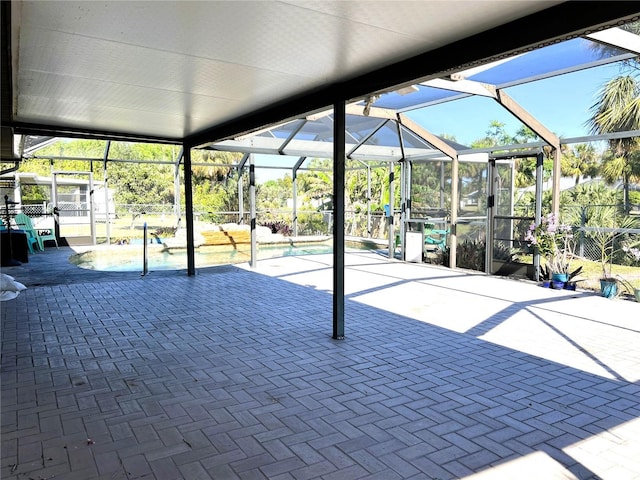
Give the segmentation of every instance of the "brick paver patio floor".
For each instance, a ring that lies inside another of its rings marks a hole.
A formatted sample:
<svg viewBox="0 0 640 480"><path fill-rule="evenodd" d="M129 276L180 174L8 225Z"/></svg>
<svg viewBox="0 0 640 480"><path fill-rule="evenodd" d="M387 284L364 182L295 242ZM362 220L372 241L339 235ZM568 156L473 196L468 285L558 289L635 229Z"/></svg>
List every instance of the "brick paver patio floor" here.
<svg viewBox="0 0 640 480"><path fill-rule="evenodd" d="M387 260L373 253L348 253L346 259L345 340L332 340L331 255L280 258L261 261L255 271L245 266L204 269L192 278L183 273L103 278L99 281L65 282L31 286L14 300L2 303L2 479L20 479L336 479L640 479L640 303L605 299L591 293L548 290L529 283Z"/></svg>

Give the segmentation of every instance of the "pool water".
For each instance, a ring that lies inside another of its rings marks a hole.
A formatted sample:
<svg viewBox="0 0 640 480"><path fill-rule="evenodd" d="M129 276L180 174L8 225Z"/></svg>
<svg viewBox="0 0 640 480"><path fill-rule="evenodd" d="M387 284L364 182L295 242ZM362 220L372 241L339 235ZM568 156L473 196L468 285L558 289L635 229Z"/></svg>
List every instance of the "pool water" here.
<svg viewBox="0 0 640 480"><path fill-rule="evenodd" d="M100 247L86 252L73 255L69 261L81 268L103 271L143 271L143 250L141 245L113 245L106 247ZM249 262L251 257L250 250L250 245L231 246L201 246L195 250L195 262L197 268L217 265ZM258 246L258 260L283 256L324 254L332 252L332 242L308 243L265 245ZM148 244L148 271L187 269L186 249L167 249L157 244ZM367 247L356 247L363 250Z"/></svg>

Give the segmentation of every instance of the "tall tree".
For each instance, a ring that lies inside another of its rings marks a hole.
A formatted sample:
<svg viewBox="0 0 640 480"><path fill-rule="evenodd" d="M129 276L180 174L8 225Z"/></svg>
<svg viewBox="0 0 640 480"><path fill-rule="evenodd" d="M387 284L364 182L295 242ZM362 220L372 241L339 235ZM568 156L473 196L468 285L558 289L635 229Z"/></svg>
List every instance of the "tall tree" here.
<svg viewBox="0 0 640 480"><path fill-rule="evenodd" d="M640 84L636 76L628 74L615 77L602 87L595 102L590 109L592 114L587 123L592 134L603 134L636 130L640 129ZM610 153L603 167L603 175L608 181L622 179L624 186L624 200L625 208L629 209L629 182L634 181L640 181L640 157L638 153L640 143L637 137L629 137L608 140Z"/></svg>
<svg viewBox="0 0 640 480"><path fill-rule="evenodd" d="M580 183L580 179L587 176L593 178L597 175L598 169L598 162L599 156L592 144L579 144L571 148L563 148L561 164L562 174L565 176L570 176L574 178L576 187Z"/></svg>

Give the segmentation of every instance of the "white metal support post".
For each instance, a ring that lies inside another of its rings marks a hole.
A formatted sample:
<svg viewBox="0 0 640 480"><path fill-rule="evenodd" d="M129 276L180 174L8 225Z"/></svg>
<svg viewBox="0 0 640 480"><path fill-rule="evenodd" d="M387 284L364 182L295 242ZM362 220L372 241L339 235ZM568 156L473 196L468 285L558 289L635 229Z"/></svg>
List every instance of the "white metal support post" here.
<svg viewBox="0 0 640 480"><path fill-rule="evenodd" d="M103 159L103 184L104 194L105 216L106 238L106 244L110 245L111 226L110 215L110 207L108 187L108 177L107 173L108 157L111 144L111 141L107 141L106 144Z"/></svg>
<svg viewBox="0 0 640 480"><path fill-rule="evenodd" d="M249 185L250 207L250 221L251 243L251 255L250 264L251 268L255 268L257 263L257 247L256 214L256 196L255 173L254 159L253 154L249 154Z"/></svg>
<svg viewBox="0 0 640 480"><path fill-rule="evenodd" d="M300 157L293 167L292 170L292 183L293 205L293 209L292 213L293 217L293 233L296 238L298 235L298 195L297 197L298 189L298 183L297 178L299 169L306 159L306 157Z"/></svg>

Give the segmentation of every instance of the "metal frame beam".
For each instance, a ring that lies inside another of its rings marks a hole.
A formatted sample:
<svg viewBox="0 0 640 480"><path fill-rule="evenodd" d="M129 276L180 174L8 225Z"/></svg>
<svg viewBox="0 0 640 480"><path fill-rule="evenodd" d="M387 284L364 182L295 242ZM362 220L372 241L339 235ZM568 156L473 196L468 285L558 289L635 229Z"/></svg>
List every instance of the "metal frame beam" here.
<svg viewBox="0 0 640 480"><path fill-rule="evenodd" d="M250 251L251 255L250 262L250 267L255 268L257 264L257 224L256 201L256 187L255 170L254 157L251 153L249 156L249 186L250 208Z"/></svg>
<svg viewBox="0 0 640 480"><path fill-rule="evenodd" d="M107 169L109 151L111 146L111 141L107 141L104 152L103 163L103 187L104 191L105 213L106 239L107 245L110 245L111 225L109 206L108 180Z"/></svg>
<svg viewBox="0 0 640 480"><path fill-rule="evenodd" d="M288 137L282 144L278 150L279 155L285 155L284 150L289 143L291 142L304 126L305 124L306 126L307 120L305 119L301 119L298 124L292 131Z"/></svg>
<svg viewBox="0 0 640 480"><path fill-rule="evenodd" d="M243 170L246 163L249 159L250 154L247 153L243 155L242 159L238 163L235 168L237 169L238 175L237 185L238 193L238 223L243 225L244 221L244 203L243 180Z"/></svg>
<svg viewBox="0 0 640 480"><path fill-rule="evenodd" d="M300 157L292 168L292 185L293 207L292 216L293 224L293 228L294 236L298 237L298 226L297 203L298 203L297 198L298 189L297 184L297 177L298 171L304 162L308 157Z"/></svg>
<svg viewBox="0 0 640 480"><path fill-rule="evenodd" d="M334 213L333 232L333 331L332 338L337 340L344 339L345 332L344 323L344 306L345 302L344 295L345 240L344 229L345 188L346 134L346 118L345 103L337 100L334 104L334 140L333 145L334 149L333 162L333 209Z"/></svg>
<svg viewBox="0 0 640 480"><path fill-rule="evenodd" d="M47 136L67 138L92 139L130 142L180 145L183 139L155 136L97 130L82 128L63 127L40 124L21 122L12 122L12 126L15 134L41 136Z"/></svg>
<svg viewBox="0 0 640 480"><path fill-rule="evenodd" d="M193 187L192 176L191 153L191 149L188 145L184 145L183 147L185 190L185 204L186 226L186 237L187 243L186 247L187 255L187 276L195 276L195 244L194 225L193 202Z"/></svg>

